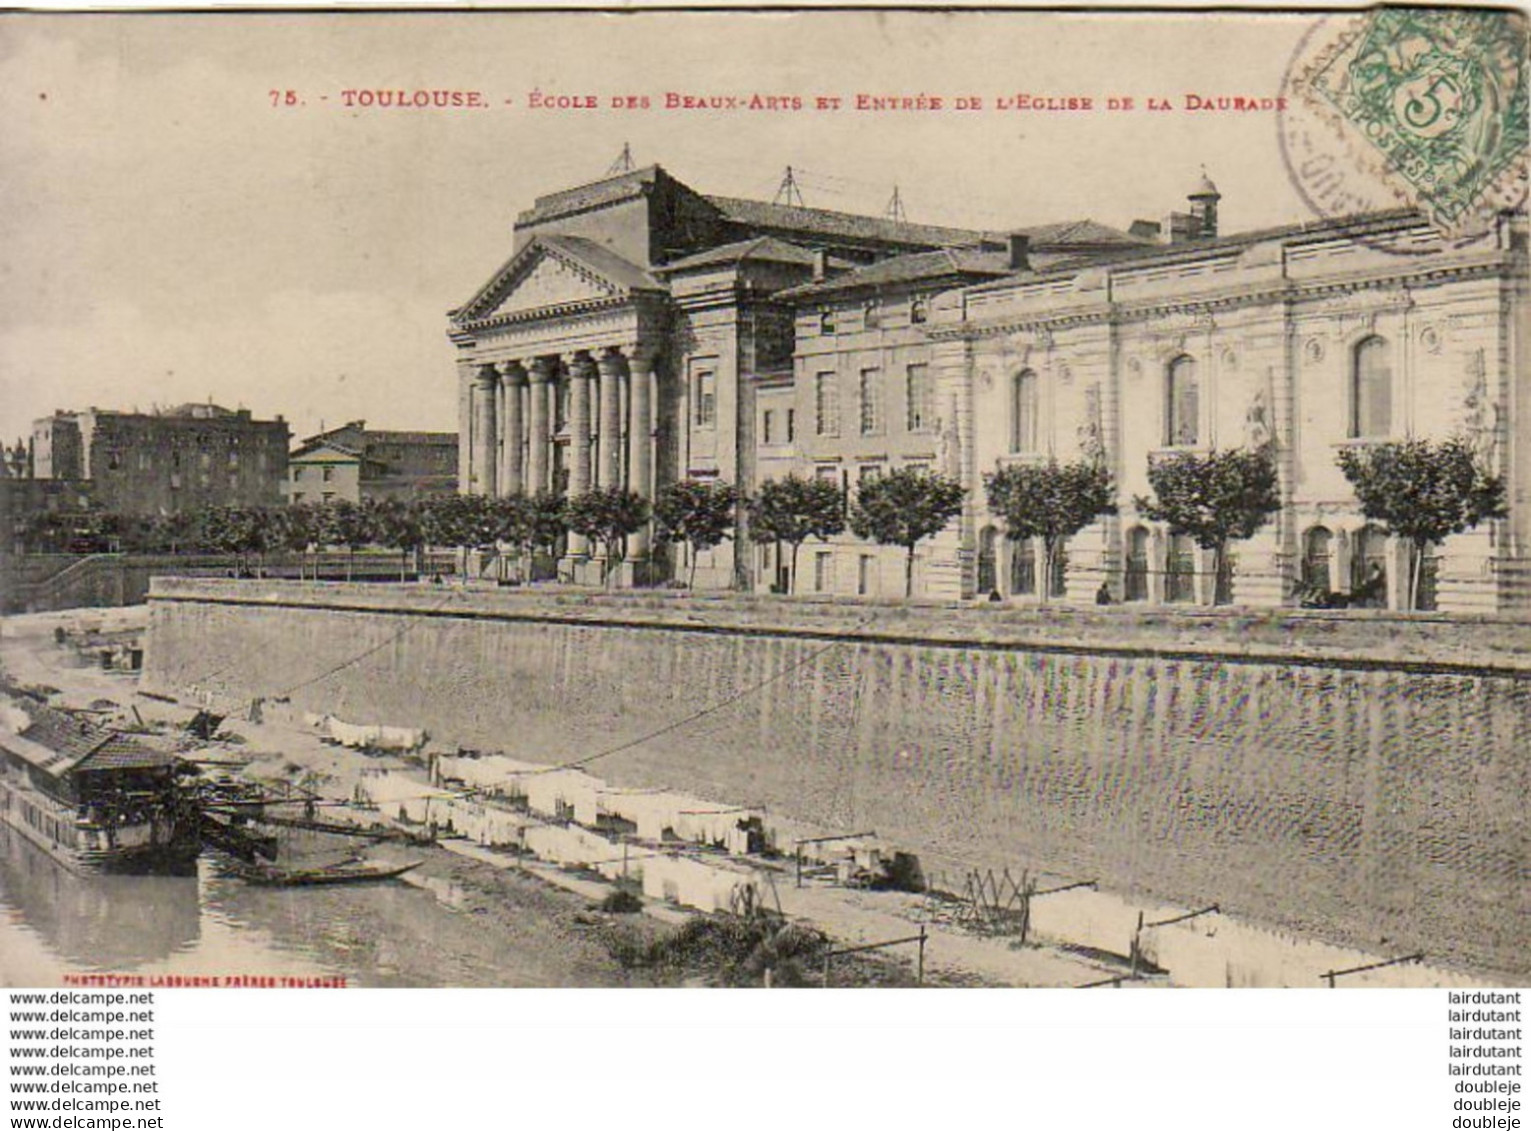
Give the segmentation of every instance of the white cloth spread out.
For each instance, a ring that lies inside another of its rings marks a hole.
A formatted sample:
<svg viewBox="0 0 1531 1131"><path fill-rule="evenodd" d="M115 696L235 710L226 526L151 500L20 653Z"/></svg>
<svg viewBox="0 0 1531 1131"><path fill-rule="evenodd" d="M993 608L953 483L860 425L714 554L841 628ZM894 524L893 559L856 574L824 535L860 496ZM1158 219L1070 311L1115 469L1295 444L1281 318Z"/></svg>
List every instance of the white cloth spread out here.
<svg viewBox="0 0 1531 1131"><path fill-rule="evenodd" d="M330 715L327 720L327 729L330 737L346 747L404 751L415 751L424 746L428 736L423 729L376 725L366 726L346 723Z"/></svg>

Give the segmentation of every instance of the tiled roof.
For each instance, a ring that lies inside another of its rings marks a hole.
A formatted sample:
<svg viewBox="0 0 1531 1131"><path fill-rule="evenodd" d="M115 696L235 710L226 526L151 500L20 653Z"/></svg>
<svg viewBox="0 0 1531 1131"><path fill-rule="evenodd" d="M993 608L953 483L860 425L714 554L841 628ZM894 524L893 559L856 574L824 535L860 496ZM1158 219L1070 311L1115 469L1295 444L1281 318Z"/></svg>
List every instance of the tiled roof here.
<svg viewBox="0 0 1531 1131"><path fill-rule="evenodd" d="M924 281L946 280L971 281L1010 274L1008 254L983 251L973 248L946 248L936 251L898 256L880 261L839 276L782 291L779 296L786 299L861 289L894 287Z"/></svg>
<svg viewBox="0 0 1531 1131"><path fill-rule="evenodd" d="M363 435L367 443L403 445L438 446L457 446L459 435L455 432L398 431L381 430L366 430Z"/></svg>
<svg viewBox="0 0 1531 1131"><path fill-rule="evenodd" d="M66 771L138 768L160 768L174 765L175 758L101 726L85 718L40 705L28 705L25 710L32 722L19 736L30 742L55 754L39 764L55 775Z"/></svg>
<svg viewBox="0 0 1531 1131"><path fill-rule="evenodd" d="M813 251L772 237L757 237L720 246L678 259L656 270L663 273L719 264L738 263L746 259L812 266L815 258Z"/></svg>
<svg viewBox="0 0 1531 1131"><path fill-rule="evenodd" d="M903 222L842 212L776 204L730 197L706 196L706 200L720 210L726 220L754 228L779 230L861 241L872 241L918 247L934 247L976 244L981 237L981 232Z"/></svg>
<svg viewBox="0 0 1531 1131"><path fill-rule="evenodd" d="M1014 229L1014 233L1028 236L1032 249L1059 249L1083 246L1096 247L1102 246L1141 247L1147 242L1126 232L1088 219Z"/></svg>
<svg viewBox="0 0 1531 1131"><path fill-rule="evenodd" d="M1134 247L1125 247L1102 254L1068 257L1049 267L1038 267L1039 272L1062 275L1094 266L1144 264L1157 261L1167 264L1192 259L1209 254L1227 254L1258 243L1275 240L1328 239L1391 232L1424 225L1425 219L1419 211L1408 208L1397 208L1333 219L1315 220L1172 244L1146 242ZM977 285L976 290L989 290L1005 285L1001 280Z"/></svg>

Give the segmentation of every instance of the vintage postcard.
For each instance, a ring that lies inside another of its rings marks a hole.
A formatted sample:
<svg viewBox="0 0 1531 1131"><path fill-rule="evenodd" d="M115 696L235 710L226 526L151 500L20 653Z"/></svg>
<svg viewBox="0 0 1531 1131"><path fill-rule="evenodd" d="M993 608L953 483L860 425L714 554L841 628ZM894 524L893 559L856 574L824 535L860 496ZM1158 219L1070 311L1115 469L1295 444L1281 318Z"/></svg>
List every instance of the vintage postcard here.
<svg viewBox="0 0 1531 1131"><path fill-rule="evenodd" d="M1527 19L1515 10L1393 7L1334 11L828 11L9 13L0 18L0 442L0 985L55 987L1436 987L1484 1000L1531 977L1526 806L1531 727L1531 369L1528 363Z"/></svg>

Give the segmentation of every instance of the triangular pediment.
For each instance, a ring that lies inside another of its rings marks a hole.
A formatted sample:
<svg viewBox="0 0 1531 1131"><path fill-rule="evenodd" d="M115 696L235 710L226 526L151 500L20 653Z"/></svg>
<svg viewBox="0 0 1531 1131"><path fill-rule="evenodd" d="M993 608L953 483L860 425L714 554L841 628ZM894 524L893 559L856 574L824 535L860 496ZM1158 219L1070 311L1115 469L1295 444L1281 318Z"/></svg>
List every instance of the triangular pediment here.
<svg viewBox="0 0 1531 1131"><path fill-rule="evenodd" d="M621 259L609 250L577 237L537 237L513 257L470 302L452 315L456 322L477 322L541 311L554 311L625 299L635 290L661 287L640 268Z"/></svg>

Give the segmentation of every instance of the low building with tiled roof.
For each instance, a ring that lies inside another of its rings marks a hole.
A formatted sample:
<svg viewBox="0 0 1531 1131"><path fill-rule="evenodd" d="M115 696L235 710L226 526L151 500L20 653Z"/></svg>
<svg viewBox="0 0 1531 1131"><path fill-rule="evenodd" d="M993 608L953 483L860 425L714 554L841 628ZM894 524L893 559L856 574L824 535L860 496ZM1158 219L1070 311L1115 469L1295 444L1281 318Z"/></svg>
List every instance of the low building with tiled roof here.
<svg viewBox="0 0 1531 1131"><path fill-rule="evenodd" d="M456 492L457 433L367 429L361 420L305 438L289 456L288 501L293 504L321 505L328 502L418 498Z"/></svg>

